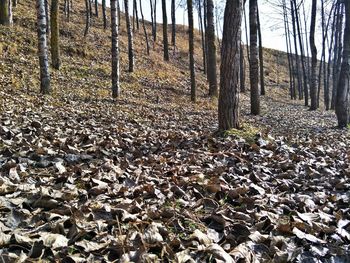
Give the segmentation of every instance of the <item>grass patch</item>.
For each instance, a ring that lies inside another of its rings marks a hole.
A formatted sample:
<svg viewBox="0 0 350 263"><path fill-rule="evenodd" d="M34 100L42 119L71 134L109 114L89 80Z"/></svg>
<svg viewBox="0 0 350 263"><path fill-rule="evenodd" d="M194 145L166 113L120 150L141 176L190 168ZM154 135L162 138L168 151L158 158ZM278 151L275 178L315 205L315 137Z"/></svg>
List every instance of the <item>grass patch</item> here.
<svg viewBox="0 0 350 263"><path fill-rule="evenodd" d="M253 126L248 124L244 124L240 129L233 129L226 131L225 130L224 136L234 136L239 138L243 138L248 144L252 144L256 142L255 141L256 136L260 131L259 129Z"/></svg>

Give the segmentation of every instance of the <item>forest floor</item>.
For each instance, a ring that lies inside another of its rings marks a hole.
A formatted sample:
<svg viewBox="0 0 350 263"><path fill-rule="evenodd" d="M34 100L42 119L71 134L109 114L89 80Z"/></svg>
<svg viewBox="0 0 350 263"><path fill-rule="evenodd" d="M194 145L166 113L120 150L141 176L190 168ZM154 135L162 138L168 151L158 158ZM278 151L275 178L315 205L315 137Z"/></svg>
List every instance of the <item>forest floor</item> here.
<svg viewBox="0 0 350 263"><path fill-rule="evenodd" d="M196 68L199 93L198 104L190 103L185 29L178 32L178 50L171 52L171 63L162 62L161 42L156 43L150 57L145 56L141 33L136 35L136 73L126 74L127 60L125 30L121 28L122 97L117 100L110 99L110 61L108 32L101 30L101 21L95 21L87 38L80 37L84 29L83 6L77 3L69 23L62 18L62 66L60 71L51 71L53 94L49 96L38 95L38 62L36 56L35 1L31 0L24 4L19 4L15 11L15 26L11 29L0 27L0 258L2 262L204 262L350 262L350 169L349 165L350 135L348 131L336 129L336 119L333 112L309 111L298 101L289 101L286 89L276 86L276 82L285 85L282 65L274 65L274 60L284 64L281 53L271 50L267 52L266 82L274 86L267 88L267 96L262 98L262 115L258 117L249 116L249 94L241 96L242 129L229 131L223 136L217 136L217 102L206 97L206 83L200 67ZM200 55L200 44L197 38L196 53ZM195 57L198 65L201 57Z"/></svg>

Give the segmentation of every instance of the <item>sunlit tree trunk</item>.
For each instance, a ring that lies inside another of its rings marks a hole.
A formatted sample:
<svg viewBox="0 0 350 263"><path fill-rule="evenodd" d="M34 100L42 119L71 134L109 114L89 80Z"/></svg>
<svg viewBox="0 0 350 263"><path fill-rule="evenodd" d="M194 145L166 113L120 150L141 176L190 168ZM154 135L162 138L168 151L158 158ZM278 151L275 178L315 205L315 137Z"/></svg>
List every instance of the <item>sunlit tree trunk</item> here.
<svg viewBox="0 0 350 263"><path fill-rule="evenodd" d="M171 10L172 26L172 39L171 41L174 48L174 52L175 51L176 43L176 19L175 0L171 0Z"/></svg>
<svg viewBox="0 0 350 263"><path fill-rule="evenodd" d="M111 0L110 5L111 3L111 24L112 46L111 50L112 56L112 96L113 98L117 98L119 96L120 92L120 73L119 58L118 33L117 12L117 3L115 3L119 0Z"/></svg>
<svg viewBox="0 0 350 263"><path fill-rule="evenodd" d="M89 1L91 0L85 0L85 6L86 10L85 15L86 16L85 19L85 26L84 37L86 37L89 31L90 25L90 5Z"/></svg>
<svg viewBox="0 0 350 263"><path fill-rule="evenodd" d="M148 55L150 54L150 50L148 36L145 24L144 13L143 15L142 1L140 0L139 3L140 7L140 11L142 20L142 24L145 37L146 44L146 48L147 54Z"/></svg>
<svg viewBox="0 0 350 263"><path fill-rule="evenodd" d="M0 0L0 25L11 25L12 23L12 15L11 0Z"/></svg>
<svg viewBox="0 0 350 263"><path fill-rule="evenodd" d="M219 130L228 130L234 128L239 128L239 82L240 60L241 32L242 4L242 0L233 1L231 0L227 0L225 9L224 22L222 46L221 59L220 91L219 96L218 112Z"/></svg>
<svg viewBox="0 0 350 263"><path fill-rule="evenodd" d="M258 31L259 49L259 59L260 77L260 93L261 95L265 95L264 70L263 50L262 41L262 37L260 21L259 13L259 9L258 8L257 17Z"/></svg>
<svg viewBox="0 0 350 263"><path fill-rule="evenodd" d="M103 21L104 29L107 29L107 25L108 27L107 22L106 7L106 0L102 0L102 11Z"/></svg>
<svg viewBox="0 0 350 263"><path fill-rule="evenodd" d="M48 94L51 92L50 81L49 65L48 60L47 41L46 28L47 30L46 19L45 5L44 0L36 0L37 16L37 22L38 44L38 53L40 68L40 90L42 94Z"/></svg>

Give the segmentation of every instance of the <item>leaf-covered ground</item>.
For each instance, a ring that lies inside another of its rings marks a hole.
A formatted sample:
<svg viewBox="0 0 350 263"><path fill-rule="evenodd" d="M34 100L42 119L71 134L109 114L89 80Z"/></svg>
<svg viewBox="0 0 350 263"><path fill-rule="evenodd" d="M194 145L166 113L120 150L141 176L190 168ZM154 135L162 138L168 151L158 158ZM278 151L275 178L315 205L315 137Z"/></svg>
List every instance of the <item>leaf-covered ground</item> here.
<svg viewBox="0 0 350 263"><path fill-rule="evenodd" d="M229 131L224 138L217 136L216 102L206 98L205 78L198 67L199 102L193 106L189 100L185 29L178 34L179 49L172 55L170 64L162 63L161 39L150 56L145 58L142 34L136 33L137 71L133 74L127 74L125 31L122 26L121 42L122 68L122 98L116 101L110 99L109 33L101 30L101 20L95 20L89 36L82 40L84 24L83 4L74 7L70 24L62 18L62 67L60 71L52 71L53 96L44 97L38 95L38 64L36 56L35 1L30 0L27 4L20 3L15 10L15 26L10 29L0 26L0 262L278 262L350 262L350 200L349 133L335 128L336 120L333 112L310 112L298 102L287 101L286 89L268 87L268 96L262 100L262 117L249 116L249 100L242 94L242 122L245 129ZM266 70L270 74L267 82L274 85L276 67L269 63ZM281 53L269 51L266 56L272 61Z"/></svg>

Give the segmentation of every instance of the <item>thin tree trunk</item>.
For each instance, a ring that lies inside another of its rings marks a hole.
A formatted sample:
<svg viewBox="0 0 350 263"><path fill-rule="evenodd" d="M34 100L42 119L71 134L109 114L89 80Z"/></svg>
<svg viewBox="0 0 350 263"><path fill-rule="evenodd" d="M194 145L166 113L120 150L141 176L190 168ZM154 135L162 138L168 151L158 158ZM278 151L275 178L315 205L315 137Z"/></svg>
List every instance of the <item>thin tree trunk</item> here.
<svg viewBox="0 0 350 263"><path fill-rule="evenodd" d="M103 21L104 29L106 30L108 25L107 24L106 8L106 0L102 0L102 9Z"/></svg>
<svg viewBox="0 0 350 263"><path fill-rule="evenodd" d="M189 49L190 65L191 85L191 100L192 102L196 102L196 87L195 70L194 51L194 30L193 11L193 5L192 0L187 0L188 17L189 25ZM165 0L162 1L165 2Z"/></svg>
<svg viewBox="0 0 350 263"><path fill-rule="evenodd" d="M247 22L246 7L245 2L246 4L246 0L244 0L243 12L244 18L245 35L246 39L246 47L247 53L248 63L250 63L250 57L249 44L248 29Z"/></svg>
<svg viewBox="0 0 350 263"><path fill-rule="evenodd" d="M167 15L166 4L166 0L162 0L162 5L163 23L163 41L164 59L165 61L169 61L169 51L168 42L167 21Z"/></svg>
<svg viewBox="0 0 350 263"><path fill-rule="evenodd" d="M118 21L118 29L121 25L121 10L119 0L117 0L117 7Z"/></svg>
<svg viewBox="0 0 350 263"><path fill-rule="evenodd" d="M207 61L206 42L206 38L204 35L207 33L205 32L204 31L203 18L202 13L202 9L201 0L199 0L198 3L198 9L199 23L201 39L202 49L203 65L203 69L205 76L207 73L207 66L206 59Z"/></svg>
<svg viewBox="0 0 350 263"><path fill-rule="evenodd" d="M250 74L251 96L251 115L260 115L260 103L259 80L259 61L258 57L257 34L257 0L249 0L249 4L250 36Z"/></svg>
<svg viewBox="0 0 350 263"><path fill-rule="evenodd" d="M133 37L133 33L132 33L130 17L129 12L129 0L124 0L125 10L126 24L127 28L128 40L128 51L129 67L129 71L130 73L134 71L134 52Z"/></svg>
<svg viewBox="0 0 350 263"><path fill-rule="evenodd" d="M137 0L134 0L134 13L136 20L136 28L138 32L139 30L139 26L140 28L139 23L139 17L138 13Z"/></svg>
<svg viewBox="0 0 350 263"><path fill-rule="evenodd" d="M216 49L215 40L216 42L214 19L214 4L213 0L207 0L207 38L208 58L208 63L207 68L208 66L207 76L209 84L209 94L211 97L215 97L218 95L217 80L217 67L216 62L217 64L216 53L217 53Z"/></svg>
<svg viewBox="0 0 350 263"><path fill-rule="evenodd" d="M171 10L172 26L172 44L174 48L174 52L175 52L176 42L176 15L175 4L175 0L171 0ZM200 1L199 2L200 4Z"/></svg>
<svg viewBox="0 0 350 263"><path fill-rule="evenodd" d="M219 131L228 130L234 128L239 128L239 81L240 62L241 30L242 8L242 0L233 1L227 0L225 9L224 20L223 36L221 58L221 67L220 88L218 108Z"/></svg>
<svg viewBox="0 0 350 263"><path fill-rule="evenodd" d="M240 48L240 90L243 94L245 91L245 71L246 69L244 55L244 47L243 43L241 43Z"/></svg>
<svg viewBox="0 0 350 263"><path fill-rule="evenodd" d="M311 80L310 93L311 103L310 110L316 110L317 108L317 71L316 73L317 65L317 49L315 43L315 30L316 22L317 0L312 0L311 20L310 33L310 45L312 57L311 74Z"/></svg>
<svg viewBox="0 0 350 263"><path fill-rule="evenodd" d="M139 3L140 7L140 11L142 20L142 24L145 37L146 44L146 48L147 54L148 55L150 54L150 50L148 36L145 24L144 16L143 11L142 5L142 1L140 0Z"/></svg>
<svg viewBox="0 0 350 263"><path fill-rule="evenodd" d="M265 95L265 91L264 74L264 66L263 53L262 38L260 20L259 14L259 10L258 8L257 15L258 35L259 43L259 51L260 75L260 85L261 95Z"/></svg>
<svg viewBox="0 0 350 263"><path fill-rule="evenodd" d="M44 0L45 9L46 19L46 25L47 25L46 29L46 33L49 34L50 32L50 25L49 27L50 23L49 10L50 10L49 5L49 0ZM11 4L11 1L8 2Z"/></svg>
<svg viewBox="0 0 350 263"><path fill-rule="evenodd" d="M120 75L119 54L119 38L118 33L117 12L117 3L115 3L119 0L111 0L110 5L111 3L111 24L112 46L111 50L112 56L112 97L115 98L119 97L120 93Z"/></svg>
<svg viewBox="0 0 350 263"><path fill-rule="evenodd" d="M347 127L350 121L350 109L349 105L350 93L350 1L344 1L345 9L346 21L344 35L344 40L342 60L341 71L339 77L338 87L337 88L336 105L335 109L338 120L338 125L340 128Z"/></svg>
<svg viewBox="0 0 350 263"><path fill-rule="evenodd" d="M88 33L90 25L90 5L89 1L91 0L85 0L86 12L85 26L84 37L86 37Z"/></svg>
<svg viewBox="0 0 350 263"><path fill-rule="evenodd" d="M309 95L309 93L307 75L305 64L305 59L304 48L302 39L302 35L301 31L299 15L298 13L296 0L293 0L294 6L296 23L297 27L298 37L300 49L301 61L302 71L303 81L304 87L303 85L304 97L307 98L308 98ZM308 99L304 102L306 103L304 104L308 103Z"/></svg>
<svg viewBox="0 0 350 263"><path fill-rule="evenodd" d="M50 81L49 65L48 60L47 41L46 30L47 29L46 18L45 5L44 0L36 0L37 16L37 22L38 44L38 52L40 68L40 90L42 94L48 94L51 92Z"/></svg>
<svg viewBox="0 0 350 263"><path fill-rule="evenodd" d="M51 49L52 65L55 69L59 70L60 66L60 60L59 39L59 0L52 0L51 3Z"/></svg>
<svg viewBox="0 0 350 263"><path fill-rule="evenodd" d="M98 17L99 16L98 7L98 0L95 0L95 16Z"/></svg>

